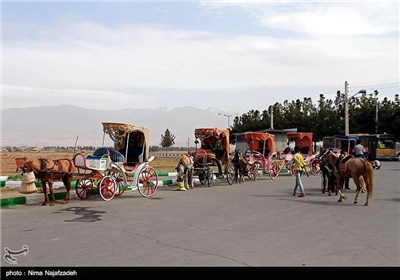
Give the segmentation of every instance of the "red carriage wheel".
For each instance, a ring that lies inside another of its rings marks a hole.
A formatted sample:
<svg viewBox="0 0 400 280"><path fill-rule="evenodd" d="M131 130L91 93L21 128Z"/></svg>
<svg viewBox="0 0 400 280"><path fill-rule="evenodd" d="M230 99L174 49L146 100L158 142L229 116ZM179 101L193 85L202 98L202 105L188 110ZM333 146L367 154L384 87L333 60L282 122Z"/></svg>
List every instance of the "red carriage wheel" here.
<svg viewBox="0 0 400 280"><path fill-rule="evenodd" d="M110 176L114 177L114 178L116 182L116 188L115 195L118 196L122 195L125 191L127 187L127 180L124 172L118 165L112 164L112 167L110 172L106 173L106 175L110 175Z"/></svg>
<svg viewBox="0 0 400 280"><path fill-rule="evenodd" d="M126 188L127 185L126 185L124 180L120 177L116 177L118 178L115 178L116 184L116 190L115 195L118 196L122 195L125 192Z"/></svg>
<svg viewBox="0 0 400 280"><path fill-rule="evenodd" d="M112 176L105 176L100 180L99 185L99 192L102 199L108 201L112 199L115 196L116 192L117 184L115 180Z"/></svg>
<svg viewBox="0 0 400 280"><path fill-rule="evenodd" d="M139 183L138 190L141 195L145 197L149 197L153 195L156 191L158 186L158 175L156 171L153 167L149 166L147 166L142 169L138 175Z"/></svg>
<svg viewBox="0 0 400 280"><path fill-rule="evenodd" d="M93 192L93 180L89 179L80 179L76 181L75 191L77 195L80 199L88 199L91 195Z"/></svg>
<svg viewBox="0 0 400 280"><path fill-rule="evenodd" d="M277 178L279 174L280 170L278 164L274 162L272 165L272 169L271 167L269 174L271 179L273 179L273 180Z"/></svg>

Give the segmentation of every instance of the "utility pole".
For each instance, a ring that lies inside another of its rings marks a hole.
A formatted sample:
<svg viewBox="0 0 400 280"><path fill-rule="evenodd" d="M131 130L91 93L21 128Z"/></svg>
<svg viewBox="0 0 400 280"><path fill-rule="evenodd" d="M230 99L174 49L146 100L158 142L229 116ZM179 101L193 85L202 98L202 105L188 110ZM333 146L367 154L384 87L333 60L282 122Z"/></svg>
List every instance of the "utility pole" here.
<svg viewBox="0 0 400 280"><path fill-rule="evenodd" d="M376 105L375 120L375 133L378 134L378 113L379 107L378 98L377 96L379 92L377 91L379 90L374 90L375 98Z"/></svg>
<svg viewBox="0 0 400 280"><path fill-rule="evenodd" d="M270 126L272 130L274 127L274 119L273 106L271 106L271 121L270 119L271 123Z"/></svg>
<svg viewBox="0 0 400 280"><path fill-rule="evenodd" d="M348 99L348 83L349 82L345 81L345 91L344 95L345 107L345 135L348 136L349 134L349 116Z"/></svg>

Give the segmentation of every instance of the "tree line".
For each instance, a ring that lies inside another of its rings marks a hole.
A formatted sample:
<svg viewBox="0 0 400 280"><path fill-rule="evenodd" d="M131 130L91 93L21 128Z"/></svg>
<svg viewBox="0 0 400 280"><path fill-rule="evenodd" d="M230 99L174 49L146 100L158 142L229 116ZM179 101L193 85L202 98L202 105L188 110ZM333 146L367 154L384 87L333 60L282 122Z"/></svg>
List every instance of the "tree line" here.
<svg viewBox="0 0 400 280"><path fill-rule="evenodd" d="M268 109L261 112L257 110L252 110L234 118L233 124L230 129L232 135L236 133L250 131L259 131L271 128L271 112L273 112L273 129L280 129L297 128L298 131L305 132L313 132L313 141L320 141L326 136L341 135L345 134L345 94L338 91L334 100L328 99L321 93L318 101L314 104L311 98L306 97L302 100L299 99L292 101L285 100L282 104L278 102L268 107ZM400 102L398 93L394 96L394 100L390 100L386 97L380 102L377 97L378 93L376 90L373 94L367 94L365 90L360 92L361 96L353 96L348 99L349 125L349 134L359 133L380 134L394 134L396 141L400 140ZM378 112L378 120L376 123L376 112Z"/></svg>
<svg viewBox="0 0 400 280"><path fill-rule="evenodd" d="M271 111L273 116L273 129L281 129L296 128L300 132L313 132L313 142L322 141L323 137L337 135L345 135L345 94L338 91L334 100L328 99L321 93L318 101L314 104L311 98L306 97L302 100L299 99L291 101L285 100L282 104L278 102L269 106L266 111L252 110L234 118L233 125L230 127L231 143L235 142L234 134L237 133L251 131L260 131L271 128ZM393 134L397 142L400 140L400 102L399 95L395 93L394 100L390 100L386 97L380 102L378 98L378 91L374 91L374 94L369 94L363 89L358 97L354 95L348 98L349 130L350 134L362 133L375 134ZM169 147L175 145L175 137L168 128L161 136L161 141L160 146L164 148L166 153ZM377 113L378 119L375 118ZM153 146L156 151L157 147Z"/></svg>

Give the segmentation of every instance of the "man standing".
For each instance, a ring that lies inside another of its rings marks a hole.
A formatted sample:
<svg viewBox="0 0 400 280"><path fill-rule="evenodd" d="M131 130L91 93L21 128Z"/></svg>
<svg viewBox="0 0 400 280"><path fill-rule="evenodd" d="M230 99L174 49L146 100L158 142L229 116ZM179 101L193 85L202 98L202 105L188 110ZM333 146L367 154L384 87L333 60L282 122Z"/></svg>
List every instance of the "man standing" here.
<svg viewBox="0 0 400 280"><path fill-rule="evenodd" d="M302 172L306 166L304 159L301 153L300 152L300 148L297 146L295 146L294 151L295 153L293 158L294 162L295 178L295 185L293 193L293 196L297 195L296 194L297 188L299 188L300 192L301 193L297 196L300 197L304 197L305 193L301 178L301 177Z"/></svg>

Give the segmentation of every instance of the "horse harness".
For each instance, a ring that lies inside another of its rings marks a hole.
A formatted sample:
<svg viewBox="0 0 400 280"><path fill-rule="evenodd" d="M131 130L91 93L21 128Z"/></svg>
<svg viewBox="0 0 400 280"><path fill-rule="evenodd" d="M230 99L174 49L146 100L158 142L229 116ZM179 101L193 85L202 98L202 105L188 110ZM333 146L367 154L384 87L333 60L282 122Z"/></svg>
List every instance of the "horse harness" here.
<svg viewBox="0 0 400 280"><path fill-rule="evenodd" d="M41 158L37 160L41 161L40 162L40 170L37 174L39 178L43 177L47 174L53 174L54 172L66 174L71 174L73 165L72 160L68 159L62 159L68 161L69 165L68 170L67 172L63 171L63 167L61 161L61 159L49 161L49 160L42 158ZM54 164L50 167L49 168L48 163L52 162Z"/></svg>

